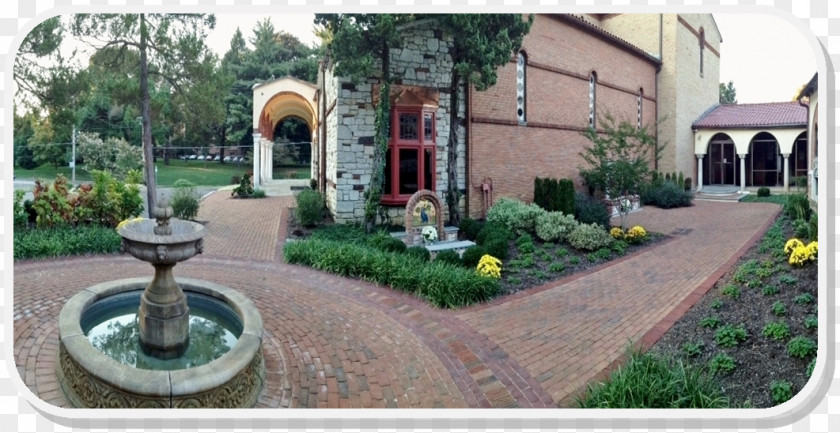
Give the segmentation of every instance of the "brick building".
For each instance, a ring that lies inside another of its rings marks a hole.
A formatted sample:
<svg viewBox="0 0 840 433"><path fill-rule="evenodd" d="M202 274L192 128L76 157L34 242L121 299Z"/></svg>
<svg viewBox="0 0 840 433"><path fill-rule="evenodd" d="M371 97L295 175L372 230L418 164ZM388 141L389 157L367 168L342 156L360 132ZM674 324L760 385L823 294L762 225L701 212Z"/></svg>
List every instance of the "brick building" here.
<svg viewBox="0 0 840 433"><path fill-rule="evenodd" d="M580 133L590 127L596 128L605 114L654 130L665 151L658 170L679 171L696 180L696 162L691 123L718 101L720 35L711 15L658 15L591 14L585 15L537 15L520 51L512 54L510 63L499 68L497 84L482 92L462 87L459 107L449 106L450 42L431 20L417 21L403 29L405 47L391 51L391 73L398 78L391 91L392 137L388 159L384 204L394 222L400 223L408 197L419 189L431 189L443 202L446 185L449 110L456 110L463 121L457 151L458 189L462 191L461 209L464 216L481 217L487 206L486 198L507 196L532 201L534 177L572 178L579 190L585 189L578 171L583 162L579 154L589 142ZM288 111L277 104L296 103L302 119L313 127L312 176L326 196L328 208L337 221L358 221L363 218L364 192L370 181L374 128L373 121L379 80L375 76L357 84L333 75L330 65L323 65L315 91L299 98L287 96L300 84L286 79L287 88L270 83L254 89L264 103L254 104L255 144L255 177L272 178L258 156L270 153L270 131L279 119L275 114ZM267 89L279 96L264 94Z"/></svg>

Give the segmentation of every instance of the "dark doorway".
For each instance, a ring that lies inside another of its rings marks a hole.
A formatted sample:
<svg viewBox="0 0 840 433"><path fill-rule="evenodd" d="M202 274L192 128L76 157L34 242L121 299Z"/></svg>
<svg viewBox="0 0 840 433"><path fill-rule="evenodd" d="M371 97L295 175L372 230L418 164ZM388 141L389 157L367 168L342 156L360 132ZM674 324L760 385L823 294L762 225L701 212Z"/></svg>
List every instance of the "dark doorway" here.
<svg viewBox="0 0 840 433"><path fill-rule="evenodd" d="M734 142L725 134L716 134L712 139L708 145L706 162L704 164L704 185L735 185L739 168Z"/></svg>
<svg viewBox="0 0 840 433"><path fill-rule="evenodd" d="M782 163L778 143L774 136L766 132L763 132L756 135L751 142L747 162L747 174L749 185L757 187L765 186L770 187L778 186L781 173Z"/></svg>

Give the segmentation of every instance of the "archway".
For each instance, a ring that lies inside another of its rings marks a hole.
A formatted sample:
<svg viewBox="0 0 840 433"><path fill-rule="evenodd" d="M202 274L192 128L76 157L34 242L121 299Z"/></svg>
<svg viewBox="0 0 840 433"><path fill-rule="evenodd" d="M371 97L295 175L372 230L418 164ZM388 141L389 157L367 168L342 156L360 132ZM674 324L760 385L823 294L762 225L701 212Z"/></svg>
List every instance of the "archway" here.
<svg viewBox="0 0 840 433"><path fill-rule="evenodd" d="M747 161L747 177L749 186L759 187L763 186L772 187L780 185L780 176L782 172L782 158L777 139L771 134L767 132L760 132L754 136L750 143Z"/></svg>
<svg viewBox="0 0 840 433"><path fill-rule="evenodd" d="M721 133L716 133L709 142L706 153L707 157L704 162L703 173L704 185L735 185L739 176L740 172L735 145L733 141L727 134Z"/></svg>
<svg viewBox="0 0 840 433"><path fill-rule="evenodd" d="M795 180L791 183L799 188L806 185L809 168L809 162L807 132L803 132L795 140L791 157L792 157L788 168L789 170L790 178Z"/></svg>
<svg viewBox="0 0 840 433"><path fill-rule="evenodd" d="M277 121L273 132L272 171L272 179L289 179L308 178L312 172L312 131L304 120L294 115Z"/></svg>
<svg viewBox="0 0 840 433"><path fill-rule="evenodd" d="M254 166L254 184L259 185L278 177L286 177L282 171L276 177L274 173L275 161L281 166L287 149L280 147L278 141L286 144L284 137L289 134L283 130L288 126L296 140L308 136L303 144L296 145L305 147L309 151L297 152L297 157L301 153L309 155L309 173L294 174L298 178L316 178L318 173L317 158L313 158L316 136L315 132L318 124L317 107L317 86L290 76L269 82L254 87L254 107L253 116L254 144L253 154ZM280 152L279 159L275 157L275 151Z"/></svg>

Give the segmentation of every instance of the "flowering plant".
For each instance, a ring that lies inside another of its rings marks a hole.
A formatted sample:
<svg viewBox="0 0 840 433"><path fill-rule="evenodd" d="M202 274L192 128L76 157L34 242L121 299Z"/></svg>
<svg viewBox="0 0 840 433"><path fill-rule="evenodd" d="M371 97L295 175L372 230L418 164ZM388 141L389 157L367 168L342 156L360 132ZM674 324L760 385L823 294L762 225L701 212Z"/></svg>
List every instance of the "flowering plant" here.
<svg viewBox="0 0 840 433"><path fill-rule="evenodd" d="M436 241L438 237L437 229L433 226L426 226L422 229L421 233L425 242L430 243Z"/></svg>
<svg viewBox="0 0 840 433"><path fill-rule="evenodd" d="M784 249L785 254L790 255L796 248L803 247L804 245L799 239L793 238L786 242Z"/></svg>
<svg viewBox="0 0 840 433"><path fill-rule="evenodd" d="M142 217L134 217L136 218L132 218L121 221L116 227L116 231L122 228L127 225L142 221L145 219Z"/></svg>
<svg viewBox="0 0 840 433"><path fill-rule="evenodd" d="M483 276L488 276L497 279L501 277L501 260L498 259L490 255L485 254L481 258L478 264L476 269L476 273Z"/></svg>
<svg viewBox="0 0 840 433"><path fill-rule="evenodd" d="M785 252L790 255L789 260L789 264L793 266L802 266L811 261L815 260L818 255L818 245L816 241L811 242L807 245L805 245L799 240L794 238L788 241L785 246Z"/></svg>
<svg viewBox="0 0 840 433"><path fill-rule="evenodd" d="M617 239L621 239L625 236L623 230L619 227L614 227L610 230L610 234L613 238Z"/></svg>
<svg viewBox="0 0 840 433"><path fill-rule="evenodd" d="M632 242L635 241L641 241L648 235L643 227L637 225L628 230L625 235L625 239Z"/></svg>

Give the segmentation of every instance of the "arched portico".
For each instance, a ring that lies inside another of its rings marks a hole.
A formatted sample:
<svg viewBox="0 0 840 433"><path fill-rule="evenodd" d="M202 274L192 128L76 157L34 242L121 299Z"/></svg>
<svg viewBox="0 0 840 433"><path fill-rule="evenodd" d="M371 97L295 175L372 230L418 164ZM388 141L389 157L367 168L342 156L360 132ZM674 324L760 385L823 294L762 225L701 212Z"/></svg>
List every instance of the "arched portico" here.
<svg viewBox="0 0 840 433"><path fill-rule="evenodd" d="M285 77L270 82L257 85L253 87L253 137L254 141L253 160L253 180L255 186L263 184L271 180L273 175L273 147L274 131L277 124L286 118L293 117L300 119L308 125L313 141L317 140L316 130L318 125L317 104L317 86L313 84L291 77ZM312 166L313 173L318 170L314 160Z"/></svg>
<svg viewBox="0 0 840 433"><path fill-rule="evenodd" d="M759 187L764 186L789 188L791 178L798 175L802 170L799 153L807 154L807 109L795 102L748 104L722 104L706 113L692 125L694 140L694 152L697 158L697 189L701 191L704 185L739 185L742 192L748 187Z"/></svg>

